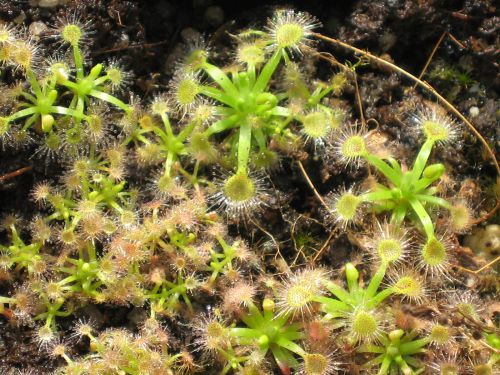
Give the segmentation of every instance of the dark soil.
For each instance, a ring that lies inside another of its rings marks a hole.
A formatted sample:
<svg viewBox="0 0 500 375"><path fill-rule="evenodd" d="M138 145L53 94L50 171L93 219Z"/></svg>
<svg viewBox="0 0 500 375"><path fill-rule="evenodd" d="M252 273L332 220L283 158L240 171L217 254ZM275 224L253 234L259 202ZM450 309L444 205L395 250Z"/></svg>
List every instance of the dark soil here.
<svg viewBox="0 0 500 375"><path fill-rule="evenodd" d="M488 142L498 151L500 146L499 99L500 77L498 68L499 32L500 18L494 2L486 0L447 1L437 0L315 1L228 1L206 0L172 1L138 1L114 0L70 1L64 6L45 8L33 6L27 1L0 0L0 21L21 23L32 28L34 23L54 24L57 17L77 11L93 24L91 58L95 62L116 58L123 62L134 75L131 93L146 102L157 92L165 89L177 59L183 55L182 43L199 35L206 36L217 54L223 58L231 41L229 34L247 26L262 25L275 7L291 7L308 12L321 20L323 27L320 32L389 59L415 75L419 74L441 35L445 32L449 34L438 49L425 78L447 97L463 114L475 116L471 119ZM393 73L368 66L359 69L358 79L365 116L376 120L389 138L399 144L398 154L413 156L420 144L411 127L401 125L408 119L398 117L409 112L419 101L433 99L425 93L409 91L410 82ZM269 177L278 192L265 215L266 229L280 241L290 239L290 223L297 222L296 233L301 233L306 247L321 246L327 236L324 228L307 218L319 218L320 207L297 167L285 158L282 169ZM36 208L29 197L34 183L42 181L57 181L61 166L57 160L48 162L33 155L36 141L22 150L6 147L1 151L0 176L27 166L33 169L8 180L0 179L0 217L13 213L28 220ZM13 327L0 318L0 369L34 369L36 374L50 374L58 363L39 351L31 339L30 327ZM479 144L464 127L464 140L439 156L455 177L463 180L470 177L479 180L485 189L492 183L496 172ZM356 180L361 172L341 169L337 165L316 160L311 149L310 155L303 162L319 192L323 194ZM103 327L126 325L133 327L131 309L114 309L104 306L91 307L91 314L102 316ZM324 262L337 269L354 249L346 234L334 238L324 257ZM357 61L350 52L321 43L318 49L331 52L340 61ZM252 225L245 229L234 227L233 232L260 238L263 244L269 239ZM467 75L466 83L454 77L439 75L439 67ZM284 257L292 260L296 251L289 240L283 250ZM354 103L355 88L351 86L346 89L344 99ZM50 38L41 38L47 49L54 48ZM4 82L13 83L17 77L3 76ZM61 327L69 326L71 322L61 319ZM0 284L0 296L7 289ZM360 116L352 109L354 119Z"/></svg>

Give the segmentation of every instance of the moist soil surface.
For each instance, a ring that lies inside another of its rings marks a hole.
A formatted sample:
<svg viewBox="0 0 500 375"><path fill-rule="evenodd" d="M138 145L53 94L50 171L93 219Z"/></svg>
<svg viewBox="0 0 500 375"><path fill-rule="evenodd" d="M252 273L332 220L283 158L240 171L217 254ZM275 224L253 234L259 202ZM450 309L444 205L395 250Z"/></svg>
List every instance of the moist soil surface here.
<svg viewBox="0 0 500 375"><path fill-rule="evenodd" d="M498 10L493 1L483 0L451 1L432 0L316 1L249 1L245 2L205 0L169 1L48 1L38 0L22 1L0 0L0 21L25 25L46 49L56 49L48 28L60 17L77 12L85 20L91 20L92 28L89 58L94 63L117 59L133 74L129 92L146 104L157 93L166 90L177 61L183 56L185 43L200 37L206 38L217 61L223 63L230 58L231 35L246 27L263 25L276 7L289 7L310 13L319 19L323 25L318 31L394 62L418 77L441 36L446 33L423 77L472 121L489 144L498 152L500 138L498 93L500 86L498 70L499 24ZM328 236L326 228L316 222L322 218L321 208L295 162L285 157L280 168L268 177L276 191L260 222L266 223L266 231L278 241L283 241L282 256L290 262L295 258L298 240L307 248L320 248ZM411 160L421 143L415 131L406 125L408 118L401 118L401 112L433 97L422 91L411 91L411 82L384 68L366 65L358 68L359 93L365 117L385 135L392 144L397 144L396 155ZM12 213L28 221L39 210L30 198L31 189L38 181L58 182L63 165L56 160L45 160L35 155L38 145L35 141L20 149L3 145L0 161L0 176L28 166L20 175L0 179L0 218ZM31 369L33 374L50 374L62 362L39 350L33 340L33 327L13 327L6 318L0 318L0 364L5 372ZM472 180L485 192L494 181L495 169L479 142L463 127L463 139L439 154L439 158L457 181ZM316 150L310 149L299 156L318 192L324 194L362 179L367 172L344 168L335 162L323 159ZM77 317L90 316L101 321L101 328L120 327L136 328L136 322L144 311L136 308L93 305L78 312ZM321 263L336 270L348 259L355 257L350 234L337 234L329 243ZM269 245L269 237L251 223L244 227L232 225L232 232L264 247ZM350 51L319 41L316 49L331 53L338 61L356 63L357 59ZM174 322L169 325L174 343L189 339ZM486 212L495 204L492 195L482 194L480 214ZM342 96L348 103L355 103L356 88L350 83ZM148 178L141 171L131 171L130 181L140 185ZM11 286L21 280L0 283L0 295L8 294ZM68 330L74 322L75 317L59 321L61 331ZM74 343L74 353L86 353L87 342ZM12 84L20 77L14 74L3 74L3 83ZM318 75L332 71L328 65L318 67ZM295 233L308 233L296 239L290 229L293 223ZM359 119L359 111L351 109L352 119ZM270 256L269 270L277 269ZM474 265L474 259L466 257L469 265ZM214 302L200 299L199 304ZM476 186L471 194L480 194Z"/></svg>

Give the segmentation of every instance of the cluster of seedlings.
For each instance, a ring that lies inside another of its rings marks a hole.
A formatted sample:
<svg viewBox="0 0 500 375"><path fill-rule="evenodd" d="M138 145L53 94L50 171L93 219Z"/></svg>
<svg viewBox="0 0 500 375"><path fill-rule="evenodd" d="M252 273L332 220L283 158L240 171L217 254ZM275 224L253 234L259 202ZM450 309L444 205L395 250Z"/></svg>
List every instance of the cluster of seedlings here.
<svg viewBox="0 0 500 375"><path fill-rule="evenodd" d="M313 30L319 23L308 14L282 9L271 18L264 30L249 29L235 36L234 62L222 68L211 60L211 53L201 42L193 46L178 67L168 89L145 106L136 98L121 98L131 76L116 62L91 66L85 52L90 40L90 25L75 17L61 20L49 36L60 42L59 55L48 58L21 29L0 25L0 58L3 69L26 77L15 87L3 87L0 134L4 147L38 143L41 157L64 165L60 181L37 182L31 197L41 209L28 223L15 215L3 218L7 242L0 246L0 273L9 293L0 297L0 313L12 324L32 326L40 349L59 361L61 374L169 374L210 373L319 375L360 372L384 374L493 374L500 359L500 337L483 300L456 284L452 269L457 243L453 233L465 233L473 223L473 213L464 198L443 199L440 183L446 171L445 165L428 163L434 149L444 147L458 137L458 125L435 106L416 110L411 120L420 129L423 142L411 168L373 144L377 131L349 121L348 111L333 104L350 78L346 72L335 73L327 80L312 79L307 73L314 61ZM253 218L266 210L273 193L264 177L286 160L295 159L301 150L310 150L351 168L369 167L373 174L365 181L323 197L325 224L360 233L359 246L367 251L368 266L346 260L339 274L315 265L274 276L257 245L229 234L228 223L251 226ZM124 328L98 329L95 322L79 319L70 334L61 330L59 321L73 318L87 304L143 307L148 314L135 333ZM132 183L127 176L133 169L149 176L145 184ZM80 341L88 345L88 354L76 353L73 346ZM427 320L409 311L425 310ZM185 330L183 341L173 335Z"/></svg>

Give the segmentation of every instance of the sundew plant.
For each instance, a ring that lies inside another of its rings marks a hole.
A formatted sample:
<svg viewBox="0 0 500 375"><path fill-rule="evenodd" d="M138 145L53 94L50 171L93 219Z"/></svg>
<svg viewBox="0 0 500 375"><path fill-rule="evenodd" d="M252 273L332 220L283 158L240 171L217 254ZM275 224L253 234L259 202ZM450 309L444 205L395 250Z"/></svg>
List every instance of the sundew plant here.
<svg viewBox="0 0 500 375"><path fill-rule="evenodd" d="M192 130L191 149L195 152L209 152L211 139L222 136L225 151L219 161L230 169L220 183L220 193L215 194L215 202L231 215L239 217L247 215L262 204L263 186L254 171L271 168L277 164L279 156L269 145L274 142L286 147L297 142L300 132L308 139L319 141L338 128L344 117L341 110L323 105L320 100L339 87L337 82L320 82L314 87L309 87L301 73L299 65L291 60L294 55L300 56L310 43L311 31L317 23L314 18L306 14L296 14L289 11L279 11L269 25L268 32L248 30L237 35L236 60L234 67L224 70L210 62L208 51L196 48L185 60L172 79L170 95L171 107L182 117L201 111L208 112L215 118L208 124ZM294 124L299 122L298 129L288 129ZM284 77L279 77L278 72L281 68ZM275 81L280 79L284 81L279 85Z"/></svg>
<svg viewBox="0 0 500 375"><path fill-rule="evenodd" d="M132 77L117 60L95 63L88 52L93 44L92 24L76 16L59 19L49 34L54 50L39 46L21 27L0 24L0 61L4 79L21 76L21 83L3 86L0 131L3 150L29 153L34 167L47 171L44 179L37 173L29 196L24 197L34 211L29 217L24 209L3 216L0 243L0 315L4 327L21 327L54 374L294 374L323 375L365 372L372 374L493 374L498 371L499 327L493 313L498 284L494 262L473 261L474 255L460 246L461 237L479 222L470 191L453 179L454 171L435 150L445 150L462 136L459 122L438 105L424 100L416 90L410 93L413 106L405 105L402 115L416 140L413 152L401 145L394 153L380 143L395 145L374 121L356 114L360 104L357 78L365 64L336 62L333 69L331 55L320 51L320 21L307 13L281 8L261 27L230 31L225 53L201 40L191 43L169 81L148 98L140 98L129 90ZM313 189L303 194L297 178ZM480 265L484 275L466 268L473 264ZM0 373L13 374L16 369L3 366ZM21 174L0 176L0 182Z"/></svg>

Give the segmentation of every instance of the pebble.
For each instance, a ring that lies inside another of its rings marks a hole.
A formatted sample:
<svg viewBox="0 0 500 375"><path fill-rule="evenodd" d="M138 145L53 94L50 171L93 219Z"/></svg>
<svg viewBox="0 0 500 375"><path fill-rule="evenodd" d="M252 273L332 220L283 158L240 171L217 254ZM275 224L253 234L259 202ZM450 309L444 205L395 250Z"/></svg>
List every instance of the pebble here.
<svg viewBox="0 0 500 375"><path fill-rule="evenodd" d="M66 4L69 0L29 0L28 2L29 6L33 7L48 8L53 8L57 6Z"/></svg>
<svg viewBox="0 0 500 375"><path fill-rule="evenodd" d="M496 257L500 252L500 225L494 224L490 224L483 228L476 230L473 234L466 236L464 241L465 245L469 247L477 254L484 255L492 257Z"/></svg>
<svg viewBox="0 0 500 375"><path fill-rule="evenodd" d="M479 83L473 83L475 84L471 85L470 89L467 91L471 94L476 94L480 92L481 90Z"/></svg>
<svg viewBox="0 0 500 375"><path fill-rule="evenodd" d="M479 108L476 106L472 106L471 108L470 106L469 113L472 118L473 116L473 118L478 116L479 114Z"/></svg>
<svg viewBox="0 0 500 375"><path fill-rule="evenodd" d="M212 5L212 0L193 0L192 4L194 9L202 9L207 7L211 5Z"/></svg>
<svg viewBox="0 0 500 375"><path fill-rule="evenodd" d="M59 5L64 2L63 1L57 0L40 0L39 5L40 7L47 8L51 8Z"/></svg>
<svg viewBox="0 0 500 375"><path fill-rule="evenodd" d="M201 39L201 33L197 30L193 28L189 27L184 29L180 32L180 35L183 41L184 42L189 44L190 43Z"/></svg>
<svg viewBox="0 0 500 375"><path fill-rule="evenodd" d="M204 19L207 23L208 24L213 27L217 27L221 25L224 21L224 13L223 9L219 6L209 6L205 11L204 15Z"/></svg>
<svg viewBox="0 0 500 375"><path fill-rule="evenodd" d="M176 63L182 60L183 56L184 58L186 54L185 46L181 43L177 43L174 47L171 52L168 56L165 62L164 67L164 73L168 75L172 75L175 72L176 68Z"/></svg>
<svg viewBox="0 0 500 375"><path fill-rule="evenodd" d="M65 3L67 1L65 0L30 0L29 3L30 6L36 6L44 8L52 8Z"/></svg>
<svg viewBox="0 0 500 375"><path fill-rule="evenodd" d="M46 24L40 21L36 21L31 23L28 29L29 30L29 34L35 38L35 39L39 40L40 38L48 28Z"/></svg>
<svg viewBox="0 0 500 375"><path fill-rule="evenodd" d="M386 0L386 3L389 8L394 8L400 6L401 6L401 2L398 0Z"/></svg>
<svg viewBox="0 0 500 375"><path fill-rule="evenodd" d="M24 11L20 11L22 12L16 17L12 20L14 23L19 24L23 24L27 17Z"/></svg>

